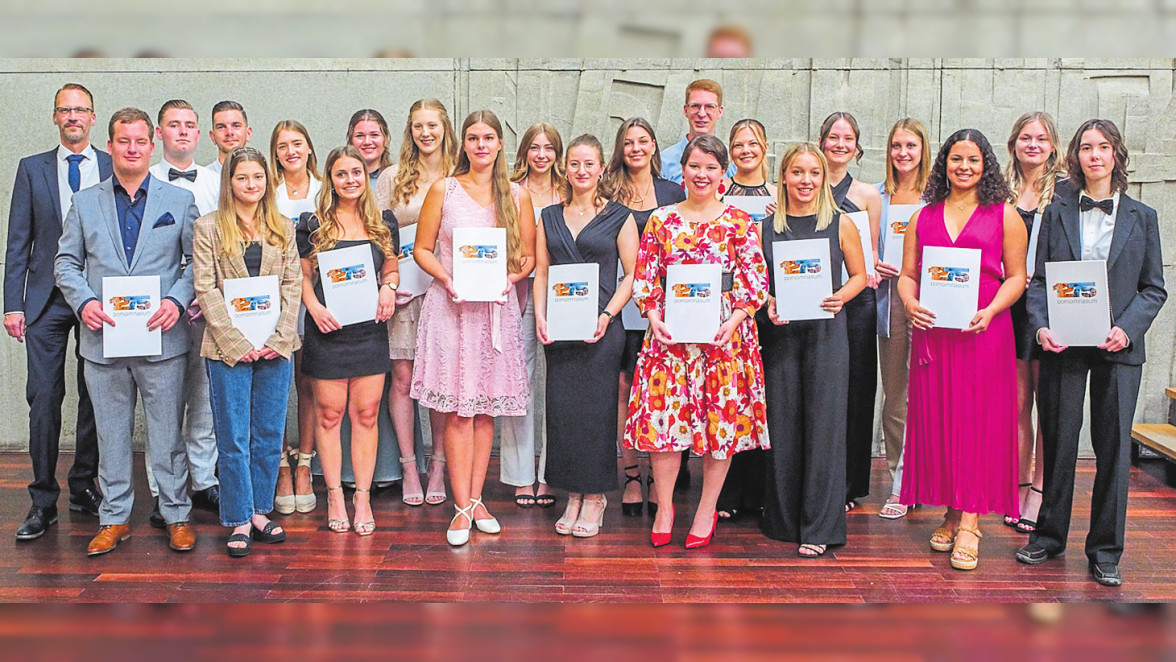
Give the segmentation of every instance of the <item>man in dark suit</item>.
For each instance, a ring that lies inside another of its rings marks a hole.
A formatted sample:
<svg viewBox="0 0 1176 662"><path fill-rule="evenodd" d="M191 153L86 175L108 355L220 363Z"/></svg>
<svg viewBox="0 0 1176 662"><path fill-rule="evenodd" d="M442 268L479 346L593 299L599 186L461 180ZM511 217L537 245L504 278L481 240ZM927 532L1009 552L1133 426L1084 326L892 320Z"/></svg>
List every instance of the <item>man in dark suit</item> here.
<svg viewBox="0 0 1176 662"><path fill-rule="evenodd" d="M1085 121L1069 144L1066 169L1078 192L1052 202L1043 215L1038 244L1037 265L1028 292L1029 321L1044 351L1040 360L1038 399L1044 443L1044 494L1037 525L1027 544L1016 553L1017 560L1034 566L1064 552L1070 525L1078 444L1088 374L1091 394L1091 439L1096 458L1096 473L1092 496L1091 526L1085 544L1091 578L1105 586L1120 586L1123 580L1118 565L1123 551L1128 493L1130 434L1145 358L1145 334L1165 301L1162 256L1156 211L1126 196L1128 153L1117 127L1107 119ZM1067 347L1060 344L1049 326L1046 262L1101 260L1106 262L1112 328L1103 344L1096 347Z"/></svg>
<svg viewBox="0 0 1176 662"><path fill-rule="evenodd" d="M27 346L26 397L30 407L29 452L32 460L33 480L28 487L33 505L16 533L16 540L39 539L58 518L56 502L61 491L55 476L62 420L61 409L65 394L65 365L69 334L73 334L77 344L78 320L54 282L53 265L64 216L69 211L72 194L111 176L111 160L108 154L91 147L88 135L95 121L92 96L85 87L70 82L55 94L53 121L60 133L60 144L55 149L20 160L11 199L4 277L4 326L9 335ZM83 375L83 363L79 355L77 378L79 395L75 459L68 476L70 509L97 517L101 498L94 487L99 455L93 411Z"/></svg>
<svg viewBox="0 0 1176 662"><path fill-rule="evenodd" d="M192 502L187 492L188 474L180 432L189 339L185 327L175 324L194 297L192 270L181 267L192 251L193 224L199 213L192 193L149 176L153 143L151 118L140 109L125 108L113 114L108 129L114 176L75 195L65 220L54 266L55 281L85 327L80 333L80 352L85 362L85 377L90 391L102 394L102 406L94 410L101 459L97 476L104 495L99 514L100 530L87 547L90 556L108 553L130 534L130 517L133 504L132 445L136 399L142 398L153 472L159 489L159 510L166 523L169 545L174 551L190 551L196 540L188 521ZM161 353L149 356L107 357L103 334L114 333L115 322L104 310L102 300L105 278L130 276L156 278L162 297L146 323L147 329L161 332Z"/></svg>

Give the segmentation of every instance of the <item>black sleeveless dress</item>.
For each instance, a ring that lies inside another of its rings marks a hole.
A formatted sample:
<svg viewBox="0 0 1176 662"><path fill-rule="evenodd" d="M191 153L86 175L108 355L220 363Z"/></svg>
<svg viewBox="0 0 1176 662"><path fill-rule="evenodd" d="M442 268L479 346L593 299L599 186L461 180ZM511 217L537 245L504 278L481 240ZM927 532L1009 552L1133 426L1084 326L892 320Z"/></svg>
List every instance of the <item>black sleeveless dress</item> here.
<svg viewBox="0 0 1176 662"><path fill-rule="evenodd" d="M1040 359L1040 347L1035 340L1035 331L1029 328L1028 314L1026 306L1027 296L1027 291L1009 308L1012 321L1015 344L1016 358L1023 361L1036 360ZM1069 179L1060 179L1055 182L1053 200L1058 200L1074 193L1074 187ZM1031 238L1037 210L1026 210L1016 207L1017 211L1026 225L1027 238ZM1036 256L1029 256L1030 261L1035 261Z"/></svg>
<svg viewBox="0 0 1176 662"><path fill-rule="evenodd" d="M847 316L844 310L831 319L793 321L779 327L768 318L766 305L757 315L766 383L766 411L771 447L767 452L766 480L761 528L767 537L796 543L838 545L846 542L845 493L845 431L849 349L846 336ZM840 214L835 214L832 223L824 230L816 230L817 216L787 217L790 229L777 235L772 223L761 224L765 259L773 265L772 242L820 238L829 239L833 292L840 288L843 259L839 239ZM768 269L772 295L776 296L774 269Z"/></svg>
<svg viewBox="0 0 1176 662"><path fill-rule="evenodd" d="M846 503L869 495L874 435L874 412L876 400L878 365L876 292L874 288L867 287L844 305L849 349L849 367L846 436ZM845 214L861 211L847 196L854 179L848 174L833 189L834 202Z"/></svg>
<svg viewBox="0 0 1176 662"><path fill-rule="evenodd" d="M598 494L618 488L616 445L619 389L617 376L621 369L626 334L619 320L615 320L598 342L558 341L544 346L546 362L546 423L547 437L546 482L553 487L576 493ZM628 207L609 201L574 239L564 220L562 204L545 207L541 214L551 264L597 263L599 267L599 310L603 311L616 291L617 238L630 214Z"/></svg>
<svg viewBox="0 0 1176 662"><path fill-rule="evenodd" d="M684 201L686 197L684 190L678 184L660 177L653 177L653 185L656 207L645 210L630 210L636 222L639 235L643 234L649 218L655 209ZM632 376L635 370L638 358L646 331L633 330L625 332L625 345L622 360L622 367L626 374Z"/></svg>

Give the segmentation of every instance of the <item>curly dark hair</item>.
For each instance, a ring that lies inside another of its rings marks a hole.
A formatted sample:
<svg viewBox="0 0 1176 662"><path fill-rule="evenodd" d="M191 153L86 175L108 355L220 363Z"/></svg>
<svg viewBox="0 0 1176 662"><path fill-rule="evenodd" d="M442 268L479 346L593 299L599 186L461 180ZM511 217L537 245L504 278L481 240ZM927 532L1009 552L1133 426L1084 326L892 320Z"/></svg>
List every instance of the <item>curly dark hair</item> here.
<svg viewBox="0 0 1176 662"><path fill-rule="evenodd" d="M935 204L944 201L950 192L951 186L946 174L946 162L952 147L957 143L963 141L974 142L981 152L983 169L977 188L979 204L983 206L1005 202L1010 195L1007 183L1001 173L1001 168L997 158L987 138L977 129L962 129L949 136L939 150L922 196L923 200L929 204Z"/></svg>
<svg viewBox="0 0 1176 662"><path fill-rule="evenodd" d="M1111 120L1101 119L1089 119L1081 125L1070 142L1066 156L1066 166L1070 179L1078 190L1084 190L1086 186L1085 176L1082 170L1079 155L1082 137L1085 132L1092 129L1098 130L1112 144L1114 163L1111 178L1111 193L1125 191L1128 185L1127 168L1129 161L1129 155L1122 136L1117 127Z"/></svg>

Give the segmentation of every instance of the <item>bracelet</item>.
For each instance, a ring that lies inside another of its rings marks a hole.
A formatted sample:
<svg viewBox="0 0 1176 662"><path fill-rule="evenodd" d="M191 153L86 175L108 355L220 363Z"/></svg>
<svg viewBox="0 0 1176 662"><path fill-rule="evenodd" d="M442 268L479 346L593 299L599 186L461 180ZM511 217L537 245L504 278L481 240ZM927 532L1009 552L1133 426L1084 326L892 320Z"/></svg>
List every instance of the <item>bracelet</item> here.
<svg viewBox="0 0 1176 662"><path fill-rule="evenodd" d="M606 309L604 310L600 313L606 316L610 319L610 321L614 319L614 315L611 313Z"/></svg>

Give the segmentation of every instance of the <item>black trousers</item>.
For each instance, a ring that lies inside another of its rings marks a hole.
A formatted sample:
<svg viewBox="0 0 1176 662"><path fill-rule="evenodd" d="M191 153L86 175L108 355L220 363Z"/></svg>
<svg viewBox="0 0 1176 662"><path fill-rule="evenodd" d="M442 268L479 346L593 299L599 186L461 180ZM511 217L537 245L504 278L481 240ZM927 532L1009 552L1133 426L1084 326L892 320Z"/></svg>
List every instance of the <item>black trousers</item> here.
<svg viewBox="0 0 1176 662"><path fill-rule="evenodd" d="M874 408L876 399L878 374L876 290L867 287L853 299L846 303L844 311L846 319L849 354L849 370L846 429L846 502L859 499L869 495L874 429Z"/></svg>
<svg viewBox="0 0 1176 662"><path fill-rule="evenodd" d="M76 455L68 476L70 493L78 493L87 488L93 489L98 467L98 447L93 408L83 375L84 361L79 357L77 345L80 322L68 305L60 291L55 289L43 313L26 328L27 368L26 398L30 408L29 421L29 452L32 460L33 480L28 487L33 504L43 508L55 505L61 490L55 477L62 423L62 406L65 395L65 376L66 354L70 336L74 337L79 399L76 432Z"/></svg>
<svg viewBox="0 0 1176 662"><path fill-rule="evenodd" d="M1071 520L1076 463L1088 374L1091 397L1091 437L1096 460L1096 473L1091 502L1091 523L1085 546L1086 555L1092 563L1118 563L1123 552L1130 466L1131 427L1142 376L1142 366L1107 362L1102 351L1092 348L1073 348L1060 353L1043 352L1041 357L1038 396L1044 442L1044 495L1036 529L1029 539L1054 555L1065 550Z"/></svg>

